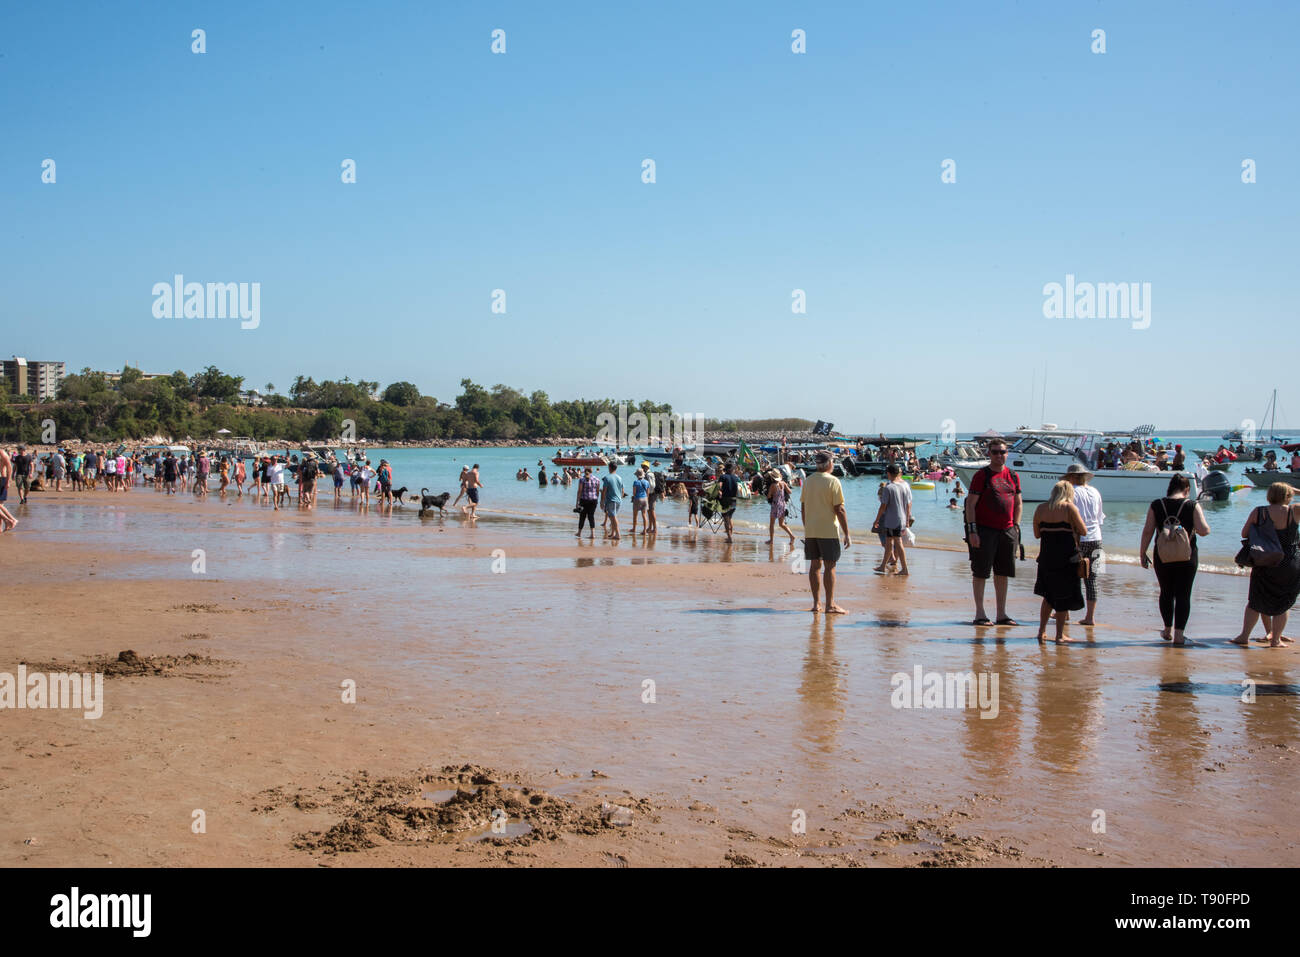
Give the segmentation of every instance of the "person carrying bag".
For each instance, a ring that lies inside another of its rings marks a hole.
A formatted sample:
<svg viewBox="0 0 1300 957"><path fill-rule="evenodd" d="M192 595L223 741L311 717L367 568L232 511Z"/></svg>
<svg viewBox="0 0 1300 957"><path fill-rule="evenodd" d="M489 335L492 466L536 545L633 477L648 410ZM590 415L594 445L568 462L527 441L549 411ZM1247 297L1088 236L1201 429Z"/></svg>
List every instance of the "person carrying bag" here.
<svg viewBox="0 0 1300 957"><path fill-rule="evenodd" d="M1152 559L1147 552L1149 544L1155 539L1154 570L1160 587L1159 606L1164 626L1159 635L1177 646L1185 645L1185 627L1190 615L1192 588L1198 568L1198 553L1194 537L1209 535L1210 529L1200 506L1190 498L1191 482L1185 474L1177 473L1170 478L1166 496L1153 501L1148 509L1139 547L1142 568L1152 567Z"/></svg>
<svg viewBox="0 0 1300 957"><path fill-rule="evenodd" d="M1182 522L1182 512L1189 500L1185 499L1176 512L1170 516L1167 502L1162 499L1160 503L1164 510L1165 518L1156 540L1155 551L1162 563L1173 563L1190 561L1192 556L1192 547L1190 537Z"/></svg>

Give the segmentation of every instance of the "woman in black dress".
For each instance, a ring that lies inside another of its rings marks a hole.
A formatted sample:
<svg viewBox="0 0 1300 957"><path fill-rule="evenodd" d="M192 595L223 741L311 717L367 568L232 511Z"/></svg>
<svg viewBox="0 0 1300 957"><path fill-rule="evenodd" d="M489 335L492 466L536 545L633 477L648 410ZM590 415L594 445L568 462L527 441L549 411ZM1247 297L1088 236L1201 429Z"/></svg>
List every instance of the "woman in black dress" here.
<svg viewBox="0 0 1300 957"><path fill-rule="evenodd" d="M1080 559L1079 538L1088 531L1074 502L1074 485L1063 479L1053 487L1050 499L1036 508L1033 518L1033 535L1041 540L1034 594L1041 596L1038 642L1045 642L1048 618L1055 612L1055 642L1060 643L1070 642L1064 631L1069 611L1083 609L1085 605L1078 563Z"/></svg>
<svg viewBox="0 0 1300 957"><path fill-rule="evenodd" d="M1164 626L1160 634L1163 639L1172 641L1173 646L1183 646L1185 642L1184 630L1190 615L1190 598L1199 560L1196 536L1208 535L1210 530L1200 504L1189 500L1190 482L1184 474L1176 474L1170 478L1165 498L1153 500L1148 510L1140 544L1141 565L1145 569L1152 565L1147 549L1153 537L1168 518L1173 517L1186 530L1191 546L1191 558L1185 561L1163 561L1157 546L1153 565L1160 589L1159 606Z"/></svg>
<svg viewBox="0 0 1300 957"><path fill-rule="evenodd" d="M1284 556L1281 563L1272 567L1253 567L1251 571L1247 606L1245 611L1242 631L1231 643L1248 647L1249 636L1257 620L1262 617L1270 648L1276 648L1292 642L1283 635L1290 610L1300 592L1300 505L1292 504L1294 489L1286 483L1279 482L1271 484L1267 493L1268 505L1253 510L1242 530L1242 539L1248 538L1250 527L1257 524L1267 515L1277 532Z"/></svg>

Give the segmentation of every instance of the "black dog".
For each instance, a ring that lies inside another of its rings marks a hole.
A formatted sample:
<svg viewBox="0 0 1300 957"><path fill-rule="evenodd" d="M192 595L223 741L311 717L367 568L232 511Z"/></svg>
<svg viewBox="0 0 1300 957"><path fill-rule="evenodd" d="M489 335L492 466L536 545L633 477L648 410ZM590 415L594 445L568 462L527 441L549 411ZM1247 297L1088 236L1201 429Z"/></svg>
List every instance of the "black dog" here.
<svg viewBox="0 0 1300 957"><path fill-rule="evenodd" d="M399 489L394 489L392 493L394 501L398 504L401 504L407 491L407 487L404 486Z"/></svg>
<svg viewBox="0 0 1300 957"><path fill-rule="evenodd" d="M422 517L429 510L436 508L440 511L440 515L445 514L445 508L446 504L450 498L450 493L446 492L436 495L431 495L427 494L427 488L422 488L421 493L421 501L420 516Z"/></svg>

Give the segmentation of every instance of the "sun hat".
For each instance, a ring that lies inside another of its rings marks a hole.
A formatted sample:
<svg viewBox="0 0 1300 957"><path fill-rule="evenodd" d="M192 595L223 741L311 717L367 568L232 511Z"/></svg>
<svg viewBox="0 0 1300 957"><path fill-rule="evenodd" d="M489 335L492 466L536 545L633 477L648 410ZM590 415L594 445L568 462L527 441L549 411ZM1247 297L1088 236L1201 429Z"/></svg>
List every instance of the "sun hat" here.
<svg viewBox="0 0 1300 957"><path fill-rule="evenodd" d="M822 450L815 453L815 460L819 465L832 463L833 459L829 452Z"/></svg>
<svg viewBox="0 0 1300 957"><path fill-rule="evenodd" d="M1083 465L1078 463L1073 463L1066 469L1066 475L1072 475L1079 474L1093 476L1094 474Z"/></svg>

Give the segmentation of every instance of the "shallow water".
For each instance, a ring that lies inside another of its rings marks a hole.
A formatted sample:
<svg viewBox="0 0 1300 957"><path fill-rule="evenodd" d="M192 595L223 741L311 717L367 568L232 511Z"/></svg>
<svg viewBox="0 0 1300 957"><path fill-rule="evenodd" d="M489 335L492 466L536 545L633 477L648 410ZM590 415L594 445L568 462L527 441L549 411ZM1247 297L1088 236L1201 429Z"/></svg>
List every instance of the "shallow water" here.
<svg viewBox="0 0 1300 957"><path fill-rule="evenodd" d="M535 481L517 481L514 474L524 466L535 476L539 459L545 462L548 473L555 469L550 460L557 450L537 447L463 449L370 449L371 462L387 457L393 467L396 486L409 486L408 496L427 486L433 495L446 490L455 498L460 467L477 463L486 486L481 499L483 511L514 513L522 517L572 520L577 485L539 487ZM1264 491L1252 488L1234 493L1225 503L1203 503L1212 534L1200 540L1201 561L1204 568L1236 573L1232 560L1240 545L1240 531L1251 506L1264 503ZM947 509L953 486L938 481L934 490L913 489L914 531L920 541L962 549L962 512ZM1106 519L1102 534L1109 560L1135 564L1148 503L1104 503ZM879 478L863 477L842 479L851 531L860 542L875 542L869 531L878 507ZM767 537L769 510L767 501L757 497L739 502L734 525L740 535ZM686 526L686 503L668 499L657 506L660 526ZM1218 442L1205 437L1161 436L1186 447L1217 447ZM1032 554L1037 547L1032 538L1032 503L1023 517L1026 551ZM1234 485L1251 485L1242 474L1247 465L1235 464L1227 474ZM633 468L621 465L619 472L630 495ZM797 490L790 525L799 536ZM624 527L630 522L630 506L625 502L619 518ZM923 456L942 449L923 446Z"/></svg>

